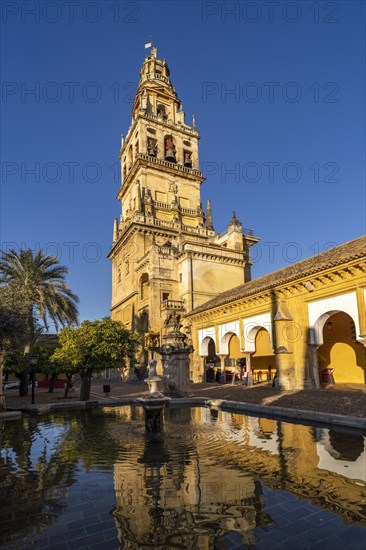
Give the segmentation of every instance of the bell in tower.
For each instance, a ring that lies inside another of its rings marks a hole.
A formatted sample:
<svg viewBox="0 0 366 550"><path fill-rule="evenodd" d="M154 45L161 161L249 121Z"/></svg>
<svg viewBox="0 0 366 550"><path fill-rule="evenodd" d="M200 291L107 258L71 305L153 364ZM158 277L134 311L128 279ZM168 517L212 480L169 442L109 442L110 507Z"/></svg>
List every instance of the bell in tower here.
<svg viewBox="0 0 366 550"><path fill-rule="evenodd" d="M147 145L148 155L156 158L158 150L156 139L152 138L149 137L147 140Z"/></svg>
<svg viewBox="0 0 366 550"><path fill-rule="evenodd" d="M166 161L176 163L176 151L174 143L172 136L166 136L165 139L165 159Z"/></svg>
<svg viewBox="0 0 366 550"><path fill-rule="evenodd" d="M192 168L192 162L191 158L192 154L190 151L184 151L184 166L188 168Z"/></svg>

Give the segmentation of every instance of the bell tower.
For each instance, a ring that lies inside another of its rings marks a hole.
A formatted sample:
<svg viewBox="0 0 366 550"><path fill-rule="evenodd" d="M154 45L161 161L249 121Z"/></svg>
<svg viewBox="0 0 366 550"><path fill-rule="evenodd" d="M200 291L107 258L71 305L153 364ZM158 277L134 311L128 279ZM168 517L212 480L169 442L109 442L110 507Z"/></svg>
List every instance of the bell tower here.
<svg viewBox="0 0 366 550"><path fill-rule="evenodd" d="M139 83L132 109L132 121L126 137L122 136L120 155L122 184L117 195L122 207L120 218L114 220L113 243L109 257L112 262L112 318L142 333L149 331L162 332L166 317L173 314L182 315L223 291L241 284L250 278L250 262L249 247L259 241L252 231L244 230L238 219L232 220L224 234L216 234L213 226L211 205L208 200L206 220L201 204L200 187L204 179L199 169L198 144L199 138L194 115L191 125L187 124L182 104L171 82L167 61L158 59L156 47L152 47L142 66Z"/></svg>

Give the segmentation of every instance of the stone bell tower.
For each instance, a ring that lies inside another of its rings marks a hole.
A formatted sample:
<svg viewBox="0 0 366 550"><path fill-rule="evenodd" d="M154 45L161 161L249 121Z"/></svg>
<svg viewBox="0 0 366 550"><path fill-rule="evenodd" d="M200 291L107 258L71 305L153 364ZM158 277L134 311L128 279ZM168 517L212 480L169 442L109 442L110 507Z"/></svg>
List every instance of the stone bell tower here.
<svg viewBox="0 0 366 550"><path fill-rule="evenodd" d="M200 198L200 187L204 179L199 169L198 144L199 136L193 115L191 126L186 123L183 108L170 79L170 72L166 61L158 59L156 47L152 47L142 66L138 88L132 110L132 122L126 137L122 137L120 154L122 183L117 196L122 206L121 217L114 221L113 244L109 257L112 262L112 318L141 333L150 331L162 332L169 318L176 318L213 297L218 293L241 284L250 279L250 265L249 247L259 241L252 231L244 230L234 215L225 234L217 234L213 227L210 200L204 214Z"/></svg>

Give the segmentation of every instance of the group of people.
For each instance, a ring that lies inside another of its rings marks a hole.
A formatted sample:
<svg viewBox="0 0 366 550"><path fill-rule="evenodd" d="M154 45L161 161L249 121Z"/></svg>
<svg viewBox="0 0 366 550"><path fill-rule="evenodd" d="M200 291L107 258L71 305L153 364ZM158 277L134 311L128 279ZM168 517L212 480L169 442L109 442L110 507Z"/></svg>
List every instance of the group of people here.
<svg viewBox="0 0 366 550"><path fill-rule="evenodd" d="M262 371L254 371L254 369L247 369L243 367L234 368L229 371L223 371L219 368L215 367L213 363L208 363L206 367L206 381L210 383L216 382L219 383L233 383L231 384L240 383L250 386L254 384L254 382L260 383L263 381L269 381L273 380L271 366L268 367L268 372L263 373Z"/></svg>

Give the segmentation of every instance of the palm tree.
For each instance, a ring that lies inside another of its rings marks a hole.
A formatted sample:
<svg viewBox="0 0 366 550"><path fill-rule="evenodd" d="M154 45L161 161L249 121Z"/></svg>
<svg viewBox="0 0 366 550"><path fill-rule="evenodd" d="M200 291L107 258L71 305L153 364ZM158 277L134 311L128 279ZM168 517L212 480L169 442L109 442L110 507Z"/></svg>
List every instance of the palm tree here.
<svg viewBox="0 0 366 550"><path fill-rule="evenodd" d="M62 326L69 324L75 324L79 321L77 308L78 298L69 288L65 278L69 271L66 267L59 264L55 256L45 254L41 251L35 253L30 249L22 249L19 253L13 249L2 253L0 260L0 283L8 288L26 304L26 324L27 328L24 340L24 355L28 354L39 328L40 323L47 331L51 322L57 330ZM24 389L21 394L27 394L26 371L23 378Z"/></svg>

